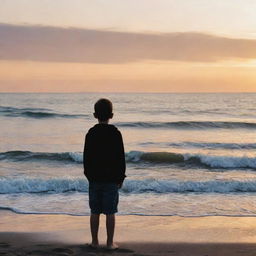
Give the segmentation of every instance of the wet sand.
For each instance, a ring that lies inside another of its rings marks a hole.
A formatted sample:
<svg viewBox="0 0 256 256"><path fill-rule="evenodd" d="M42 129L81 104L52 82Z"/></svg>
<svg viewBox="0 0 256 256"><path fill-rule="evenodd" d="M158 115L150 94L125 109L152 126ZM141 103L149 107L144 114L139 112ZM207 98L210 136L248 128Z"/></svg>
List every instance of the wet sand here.
<svg viewBox="0 0 256 256"><path fill-rule="evenodd" d="M116 255L143 256L164 255L213 256L217 256L256 255L256 218L252 217L199 217L187 218L181 217L139 216L117 216L117 223L115 239L120 248L116 251L112 252L107 251L104 245L105 241L105 217L102 216L99 236L100 240L101 246L98 250L90 249L87 245L90 241L89 217L81 216L51 215L17 214L7 211L0 211L0 255L91 255L107 255L112 254Z"/></svg>

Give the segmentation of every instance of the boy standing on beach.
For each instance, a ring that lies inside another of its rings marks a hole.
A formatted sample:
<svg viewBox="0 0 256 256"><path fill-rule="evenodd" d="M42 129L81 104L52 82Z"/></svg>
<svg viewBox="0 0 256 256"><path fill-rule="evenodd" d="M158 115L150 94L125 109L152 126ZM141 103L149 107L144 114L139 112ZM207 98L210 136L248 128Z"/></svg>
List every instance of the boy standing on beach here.
<svg viewBox="0 0 256 256"><path fill-rule="evenodd" d="M92 239L91 246L95 248L99 247L98 234L100 214L102 213L106 215L107 243L107 248L112 250L119 248L113 241L115 225L115 214L117 210L119 195L118 191L122 186L125 177L125 158L123 142L121 133L114 125L110 125L109 121L113 116L112 110L113 110L111 101L107 99L99 99L94 106L94 117L98 119L98 123L90 129L86 135L84 149L84 173L89 182L89 205L91 210L90 223Z"/></svg>

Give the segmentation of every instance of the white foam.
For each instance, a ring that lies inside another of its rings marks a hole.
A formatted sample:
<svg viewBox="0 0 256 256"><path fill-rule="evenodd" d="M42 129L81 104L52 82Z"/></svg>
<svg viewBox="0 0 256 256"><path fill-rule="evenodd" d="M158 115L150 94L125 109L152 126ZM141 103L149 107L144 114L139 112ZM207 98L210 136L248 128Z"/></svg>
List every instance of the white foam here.
<svg viewBox="0 0 256 256"><path fill-rule="evenodd" d="M182 193L193 192L210 193L214 192L215 193L221 193L242 192L256 192L256 181L251 180L247 181L225 181L227 180L219 181L212 180L208 181L182 181L172 180L174 181L168 180L153 180L147 179L145 180L127 180L124 184L123 191L129 193L143 193L147 192L162 193Z"/></svg>
<svg viewBox="0 0 256 256"><path fill-rule="evenodd" d="M227 156L217 156L211 155L193 154L184 154L184 157L185 161L190 159L193 158L197 158L199 159L201 163L205 164L213 168L256 168L256 157L251 157L245 156L241 157Z"/></svg>
<svg viewBox="0 0 256 256"><path fill-rule="evenodd" d="M83 153L77 152L69 152L69 155L74 161L79 163L83 163Z"/></svg>
<svg viewBox="0 0 256 256"><path fill-rule="evenodd" d="M88 191L88 184L85 179L40 179L20 178L16 179L6 178L0 178L0 194L19 193L46 193L44 192L60 193L73 191L84 192Z"/></svg>
<svg viewBox="0 0 256 256"><path fill-rule="evenodd" d="M221 156L202 154L191 154L187 153L183 154L177 154L173 153L163 152L162 157L161 156L161 152L150 152L132 151L126 154L126 158L128 162L138 162L142 160L144 155L150 154L150 158L146 158L148 162L156 160L156 162L163 163L169 163L169 164L177 162L175 156L179 159L184 156L184 162L189 161L194 164L203 164L208 166L212 168L251 168L256 169L256 157L252 157L244 155L245 156ZM169 153L169 158L168 156Z"/></svg>
<svg viewBox="0 0 256 256"><path fill-rule="evenodd" d="M167 180L146 179L144 180L131 180L127 179L124 183L121 192L134 194L139 193L186 193L190 192L213 193L211 192L220 193L245 192L256 192L256 181L252 180L244 181L217 180L201 181L189 181ZM88 192L88 184L85 178L69 179L71 178L61 179L42 179L20 178L16 179L0 178L0 194L27 193L54 193L77 192Z"/></svg>
<svg viewBox="0 0 256 256"><path fill-rule="evenodd" d="M131 162L139 162L141 158L141 156L142 156L144 152L138 151L131 151L127 153L126 156L126 161Z"/></svg>

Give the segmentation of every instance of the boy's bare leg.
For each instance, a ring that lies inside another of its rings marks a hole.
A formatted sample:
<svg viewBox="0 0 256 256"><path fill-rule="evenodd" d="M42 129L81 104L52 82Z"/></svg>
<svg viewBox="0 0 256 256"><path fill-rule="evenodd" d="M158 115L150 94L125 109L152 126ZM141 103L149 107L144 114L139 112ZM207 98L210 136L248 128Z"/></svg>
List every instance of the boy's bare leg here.
<svg viewBox="0 0 256 256"><path fill-rule="evenodd" d="M91 246L93 247L97 247L99 246L98 235L99 223L100 215L98 214L91 214L90 219L90 224L92 240Z"/></svg>
<svg viewBox="0 0 256 256"><path fill-rule="evenodd" d="M106 215L106 221L107 237L107 245L108 249L117 249L118 247L113 241L115 226L115 214L109 214L111 215Z"/></svg>

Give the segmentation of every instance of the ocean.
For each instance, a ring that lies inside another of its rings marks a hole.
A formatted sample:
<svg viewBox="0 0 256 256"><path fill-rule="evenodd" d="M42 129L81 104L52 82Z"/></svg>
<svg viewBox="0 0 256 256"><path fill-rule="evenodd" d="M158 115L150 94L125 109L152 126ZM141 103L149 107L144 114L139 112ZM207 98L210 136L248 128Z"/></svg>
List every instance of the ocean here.
<svg viewBox="0 0 256 256"><path fill-rule="evenodd" d="M89 215L88 198L88 183L83 174L82 156L85 134L97 121L93 116L93 105L101 97L109 98L114 103L114 117L111 121L122 133L125 146L127 169L127 178L120 192L119 214L123 215L212 216L256 216L256 93L230 94L226 93L194 94L106 93L9 93L0 93L0 209L8 209L18 213Z"/></svg>

